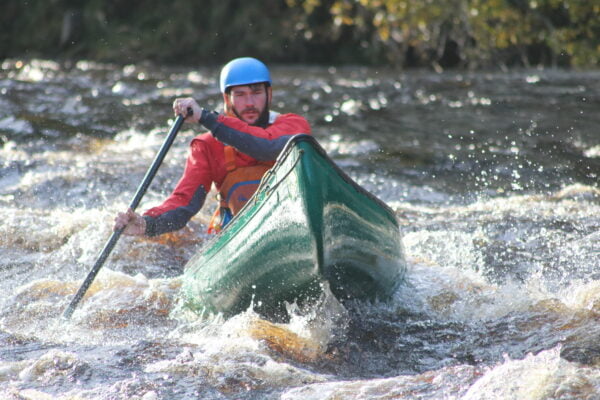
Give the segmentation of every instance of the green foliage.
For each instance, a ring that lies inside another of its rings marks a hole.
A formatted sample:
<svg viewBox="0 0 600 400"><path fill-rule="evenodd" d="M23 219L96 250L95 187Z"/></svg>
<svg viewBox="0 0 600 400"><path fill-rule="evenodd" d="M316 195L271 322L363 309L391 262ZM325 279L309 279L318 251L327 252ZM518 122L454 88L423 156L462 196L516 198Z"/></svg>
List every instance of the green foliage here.
<svg viewBox="0 0 600 400"><path fill-rule="evenodd" d="M31 56L77 58L83 57L127 63L142 60L185 63L220 63L236 56L256 55L270 62L341 63L386 64L400 66L467 67L554 65L596 67L600 59L600 0L271 0L244 2L237 0L170 0L91 0L84 2L73 0L4 0L0 17L0 57Z"/></svg>
<svg viewBox="0 0 600 400"><path fill-rule="evenodd" d="M422 1L396 0L337 0L331 7L332 17L336 23L351 26L360 31L370 24L376 29L377 35L369 38L371 44L383 48L386 60L394 64L401 64L465 66L473 67L503 64L528 66L532 64L587 66L597 66L600 50L600 0L426 0Z"/></svg>

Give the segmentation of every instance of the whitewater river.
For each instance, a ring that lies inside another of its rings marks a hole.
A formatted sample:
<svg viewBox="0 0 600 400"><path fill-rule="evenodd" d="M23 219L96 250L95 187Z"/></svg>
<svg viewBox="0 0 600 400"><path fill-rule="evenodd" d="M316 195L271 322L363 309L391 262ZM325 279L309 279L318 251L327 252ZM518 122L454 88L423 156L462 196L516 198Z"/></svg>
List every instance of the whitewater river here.
<svg viewBox="0 0 600 400"><path fill-rule="evenodd" d="M170 106L175 97L192 95L207 108L220 108L216 68L160 67L144 64L121 66L84 62L62 65L48 61L6 60L0 70L0 399L17 399L597 399L600 394L600 71L523 70L508 72L397 72L372 68L274 67L275 110L301 113L312 123L315 135L344 172L393 207L401 224L408 267L406 278L389 304L356 304L345 309L329 295L314 309L294 311L290 323L274 324L260 319L251 309L229 320L214 316L202 319L178 307L180 275L186 262L207 240L206 223L216 202L211 194L206 207L180 232L156 239L122 238L69 322L59 318L109 237L114 214L126 208L172 122ZM139 209L155 205L168 194L180 176L189 142L201 130L185 125Z"/></svg>

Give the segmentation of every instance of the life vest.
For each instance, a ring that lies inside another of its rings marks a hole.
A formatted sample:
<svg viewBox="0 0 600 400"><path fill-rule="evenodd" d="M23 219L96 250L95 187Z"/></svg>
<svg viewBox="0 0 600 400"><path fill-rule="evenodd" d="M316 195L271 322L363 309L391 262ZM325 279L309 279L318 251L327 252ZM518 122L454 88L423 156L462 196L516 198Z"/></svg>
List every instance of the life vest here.
<svg viewBox="0 0 600 400"><path fill-rule="evenodd" d="M224 146L225 164L227 173L218 193L219 204L212 217L208 229L208 233L218 233L229 221L233 216L237 214L256 191L264 174L274 165L274 161L264 162L258 162L258 164L242 167L238 167L236 163L236 150L230 146Z"/></svg>

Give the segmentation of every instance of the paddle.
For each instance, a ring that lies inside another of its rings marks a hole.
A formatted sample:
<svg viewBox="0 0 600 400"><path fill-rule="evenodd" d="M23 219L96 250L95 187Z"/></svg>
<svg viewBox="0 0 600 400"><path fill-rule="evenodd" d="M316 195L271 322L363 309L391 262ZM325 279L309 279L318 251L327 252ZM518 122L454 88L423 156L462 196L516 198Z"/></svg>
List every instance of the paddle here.
<svg viewBox="0 0 600 400"><path fill-rule="evenodd" d="M168 151L170 148L185 118L182 114L178 115L154 160L148 170L143 180L140 184L134 197L129 206L132 210L136 209L147 190ZM63 319L69 319L95 278L101 268L119 239L125 228L122 228L113 232L86 278L66 309L63 314ZM187 116L192 115L192 108L187 108Z"/></svg>

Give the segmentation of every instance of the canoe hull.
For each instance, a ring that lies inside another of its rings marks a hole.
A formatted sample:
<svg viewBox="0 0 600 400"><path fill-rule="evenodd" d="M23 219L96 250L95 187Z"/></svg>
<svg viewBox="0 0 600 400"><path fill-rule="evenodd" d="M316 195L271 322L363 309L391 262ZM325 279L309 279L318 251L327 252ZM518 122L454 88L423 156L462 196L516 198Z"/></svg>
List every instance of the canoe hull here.
<svg viewBox="0 0 600 400"><path fill-rule="evenodd" d="M229 225L188 262L183 280L184 297L186 306L201 312L221 312L229 316L247 309L252 302L256 310L264 314L281 314L284 302L309 301L319 297L323 284L327 282L335 296L342 301L353 299L388 299L401 281L405 267L400 241L399 227L393 211L350 179L330 160L313 137L302 135L291 140L272 170L268 172L255 195Z"/></svg>

